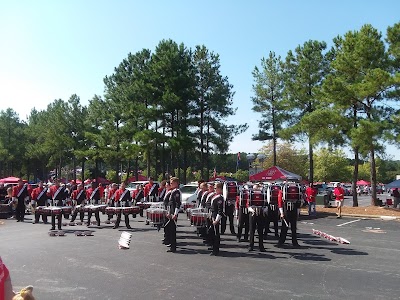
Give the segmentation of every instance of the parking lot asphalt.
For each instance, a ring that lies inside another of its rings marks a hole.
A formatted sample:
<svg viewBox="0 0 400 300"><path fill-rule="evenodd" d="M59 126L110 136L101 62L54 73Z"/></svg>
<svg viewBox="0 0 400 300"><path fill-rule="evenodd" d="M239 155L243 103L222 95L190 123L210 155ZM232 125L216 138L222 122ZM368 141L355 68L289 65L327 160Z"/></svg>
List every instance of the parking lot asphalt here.
<svg viewBox="0 0 400 300"><path fill-rule="evenodd" d="M179 220L177 253L166 253L166 247L161 244L162 232L144 222L144 218L131 219L132 233L131 247L127 250L118 250L118 239L124 227L113 231L112 225L103 225L99 228L93 227L93 236L75 236L74 231L86 230L85 226L65 227L66 237L51 237L47 234L51 226L42 224L31 225L32 216L27 216L25 223L18 223L13 220L0 220L5 223L0 226L0 254L10 271L15 290L29 284L34 285L34 295L39 299L269 299L399 299L399 287L400 274L398 259L400 253L399 220L387 221L373 219L324 217L311 219L301 215L298 226L300 249L292 248L289 244L283 248L275 247L277 241L271 237L265 241L266 253L247 251L247 243L238 243L232 235L222 235L220 256L212 257L182 213ZM312 228L349 240L351 244L347 245L329 241L312 233ZM107 216L102 216L103 222Z"/></svg>

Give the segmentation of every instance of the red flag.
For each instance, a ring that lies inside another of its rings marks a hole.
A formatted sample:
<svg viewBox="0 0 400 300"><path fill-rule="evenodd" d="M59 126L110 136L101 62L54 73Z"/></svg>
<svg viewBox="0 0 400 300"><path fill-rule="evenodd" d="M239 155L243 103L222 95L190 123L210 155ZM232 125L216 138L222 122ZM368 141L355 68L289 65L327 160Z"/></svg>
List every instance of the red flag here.
<svg viewBox="0 0 400 300"><path fill-rule="evenodd" d="M217 175L216 171L216 167L214 167L213 176L215 179Z"/></svg>
<svg viewBox="0 0 400 300"><path fill-rule="evenodd" d="M238 152L237 155L237 161L240 161L241 160L240 156L240 152Z"/></svg>

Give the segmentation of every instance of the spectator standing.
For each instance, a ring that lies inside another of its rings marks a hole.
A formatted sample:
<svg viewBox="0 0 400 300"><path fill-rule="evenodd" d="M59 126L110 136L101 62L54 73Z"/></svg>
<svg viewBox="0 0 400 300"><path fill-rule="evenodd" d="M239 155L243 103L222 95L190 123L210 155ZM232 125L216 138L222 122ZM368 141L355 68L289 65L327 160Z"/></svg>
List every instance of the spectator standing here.
<svg viewBox="0 0 400 300"><path fill-rule="evenodd" d="M338 183L336 184L333 192L335 196L335 201L337 208L337 214L338 214L337 218L341 218L342 217L341 214L344 197L344 190L341 186L340 183Z"/></svg>

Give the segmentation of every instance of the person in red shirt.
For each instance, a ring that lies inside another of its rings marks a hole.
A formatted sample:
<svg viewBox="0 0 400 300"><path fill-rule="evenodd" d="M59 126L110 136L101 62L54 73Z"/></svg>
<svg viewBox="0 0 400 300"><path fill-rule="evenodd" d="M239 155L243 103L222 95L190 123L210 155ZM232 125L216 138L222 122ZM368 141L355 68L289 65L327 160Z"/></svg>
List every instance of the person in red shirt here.
<svg viewBox="0 0 400 300"><path fill-rule="evenodd" d="M335 201L337 208L337 214L338 214L337 218L341 218L342 207L344 198L344 190L338 182L335 186L333 193L335 197Z"/></svg>
<svg viewBox="0 0 400 300"><path fill-rule="evenodd" d="M308 204L308 212L309 216L313 215L314 217L316 214L316 197L318 192L316 188L314 188L313 183L310 183L305 192L305 197Z"/></svg>
<svg viewBox="0 0 400 300"><path fill-rule="evenodd" d="M130 193L130 191L126 189L126 184L123 182L120 187L115 193L115 201L116 205L115 206L119 207L124 206L122 207L127 207L131 206L130 203L132 199ZM121 213L120 211L117 215L117 219L115 224L113 228L114 229L118 228L120 223L121 217ZM129 223L129 216L128 214L124 214L125 220L125 224L128 229L132 229Z"/></svg>
<svg viewBox="0 0 400 300"><path fill-rule="evenodd" d="M13 196L13 202L17 202L16 213L17 222L24 222L25 208L25 202L29 197L27 186L23 183L22 179L19 179L18 184L18 185L13 187L12 198Z"/></svg>
<svg viewBox="0 0 400 300"><path fill-rule="evenodd" d="M43 182L40 181L38 187L32 190L31 197L33 204L31 205L35 207L42 206L46 206L47 204L47 187L43 187ZM33 223L34 224L38 223L39 221L40 215L38 210L35 210L35 219ZM42 215L42 219L43 223L47 224L47 215L43 214Z"/></svg>

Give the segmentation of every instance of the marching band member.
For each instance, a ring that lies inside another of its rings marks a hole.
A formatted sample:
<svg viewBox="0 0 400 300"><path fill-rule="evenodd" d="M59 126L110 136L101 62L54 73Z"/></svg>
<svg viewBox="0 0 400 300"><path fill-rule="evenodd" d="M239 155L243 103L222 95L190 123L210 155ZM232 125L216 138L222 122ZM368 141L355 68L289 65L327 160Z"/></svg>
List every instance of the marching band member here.
<svg viewBox="0 0 400 300"><path fill-rule="evenodd" d="M270 197L268 205L268 211L266 221L265 232L264 236L267 237L269 232L270 232L269 227L269 226L271 222L273 223L275 236L277 238L279 238L279 232L278 234L279 228L278 223L279 219L278 200L278 194L281 187L277 185L274 184L269 187L269 197Z"/></svg>
<svg viewBox="0 0 400 300"><path fill-rule="evenodd" d="M243 227L244 229L244 241L248 241L249 227L248 200L248 198L245 198L244 195L243 190L240 195L240 197L237 197L236 202L236 208L238 212L238 228L237 241L241 243L241 238ZM248 188L246 192L249 192Z"/></svg>
<svg viewBox="0 0 400 300"><path fill-rule="evenodd" d="M263 190L258 185L254 185L253 191L248 191L253 194L251 194L249 206L248 210L250 214L250 218L249 220L250 226L249 231L250 229L250 240L249 251L254 251L254 243L255 231L257 227L259 243L259 251L264 252L266 251L263 244L263 238L265 222L265 215L268 209L266 206L264 196L265 198L265 194L261 191ZM253 193L255 192L262 192L259 194ZM258 198L255 198L257 194Z"/></svg>
<svg viewBox="0 0 400 300"><path fill-rule="evenodd" d="M66 193L64 187L60 185L60 181L56 180L54 185L51 186L47 195L52 199L52 202L53 206L57 206L62 207L63 205L63 201L67 198ZM55 230L55 222L56 216L52 213L51 220L52 225L51 230ZM58 221L58 229L61 230L62 218L62 214L57 215Z"/></svg>
<svg viewBox="0 0 400 300"><path fill-rule="evenodd" d="M130 191L126 189L126 185L125 182L122 182L120 188L115 193L114 202L116 207L128 207L130 206L130 202L132 199L130 193ZM115 224L113 228L114 229L118 228L120 223L121 217L122 212L118 212L117 219ZM126 228L131 229L131 227L129 223L129 216L128 214L124 214Z"/></svg>
<svg viewBox="0 0 400 300"><path fill-rule="evenodd" d="M145 185L144 190L144 194L148 202L157 202L158 190L159 186L158 183L154 183L154 178L152 177L150 177L148 178L149 182Z"/></svg>
<svg viewBox="0 0 400 300"><path fill-rule="evenodd" d="M297 209L301 206L299 201L294 202L287 199L287 193L284 198L282 189L288 188L285 184L280 191L279 189L278 198L278 206L280 214L280 217L282 221L281 233L279 238L278 247L281 247L285 242L287 234L289 224L290 222L291 229L292 243L293 247L299 247L297 239L297 222L298 214Z"/></svg>
<svg viewBox="0 0 400 300"><path fill-rule="evenodd" d="M76 203L74 203L75 208L72 217L71 222L74 222L77 216L79 209L80 214L80 220L83 224L84 218L84 212L83 207L85 202L86 196L86 192L85 192L83 184L79 184L77 187L77 189L73 191L71 196L72 200Z"/></svg>
<svg viewBox="0 0 400 300"><path fill-rule="evenodd" d="M25 202L29 196L28 192L27 185L24 185L23 181L24 180L20 179L18 181L18 185L13 187L12 198L13 196L13 202L18 204L17 205L16 210L16 214L17 222L24 222L25 210Z"/></svg>
<svg viewBox="0 0 400 300"><path fill-rule="evenodd" d="M35 208L38 206L46 206L47 204L47 187L44 187L42 181L40 181L38 187L34 189L33 190L31 194L32 201ZM34 224L39 223L40 214L36 209L35 214L35 219L33 223ZM42 219L43 223L47 224L47 215L43 214Z"/></svg>
<svg viewBox="0 0 400 300"><path fill-rule="evenodd" d="M108 189L106 201L106 205L110 206L110 207L115 205L114 203L115 197L115 193L118 189L118 187L116 183L112 183L110 186L110 188ZM109 224L113 216L112 215L108 215L108 218L106 223Z"/></svg>
<svg viewBox="0 0 400 300"><path fill-rule="evenodd" d="M158 197L160 202L163 202L167 189L166 190L166 185L167 181L166 180L162 180L164 181L161 181L160 186L158 190Z"/></svg>
<svg viewBox="0 0 400 300"><path fill-rule="evenodd" d="M95 205L99 205L100 199L100 191L95 182L93 182L92 181L91 186L86 192L86 198L89 203ZM95 211L95 217L97 222L97 226L100 226L100 220L99 211ZM88 215L87 226L90 226L91 222L92 211L89 210Z"/></svg>
<svg viewBox="0 0 400 300"><path fill-rule="evenodd" d="M207 193L208 187L206 182L202 182L199 187L199 191L197 192L197 196L196 207L201 207L201 200L205 192L206 193Z"/></svg>
<svg viewBox="0 0 400 300"><path fill-rule="evenodd" d="M175 177L170 178L171 192L169 195L167 205L167 218L168 220L165 225L166 240L170 243L170 249L166 252L176 252L176 224L181 203L181 193L179 189L179 178Z"/></svg>
<svg viewBox="0 0 400 300"><path fill-rule="evenodd" d="M143 202L145 198L145 194L144 191L143 186L144 185L141 184L137 185L136 190L135 189L132 193L132 197L134 200L134 205L137 205L138 202ZM142 218L143 216L143 208L141 208L139 214Z"/></svg>
<svg viewBox="0 0 400 300"><path fill-rule="evenodd" d="M209 232L210 239L212 247L208 249L212 251L211 255L217 256L219 254L220 240L220 222L222 218L224 203L224 198L222 194L223 186L222 182L215 183L215 192L211 199L210 212L211 210L211 224Z"/></svg>
<svg viewBox="0 0 400 300"><path fill-rule="evenodd" d="M164 208L166 211L168 208L168 204L171 192L172 192L171 186L169 183L169 181L167 181L166 184L166 191L163 202ZM165 220L164 229L164 237L162 241L163 244L168 245L170 244L167 233L168 229L166 229L165 224L166 224L168 220L169 219Z"/></svg>
<svg viewBox="0 0 400 300"><path fill-rule="evenodd" d="M222 236L225 233L227 220L229 219L229 221L230 231L232 235L236 235L234 225L235 202L236 198L234 199L229 199L227 195L227 199L225 199L224 204L224 212L223 217L221 221L221 232ZM236 197L237 193L235 196Z"/></svg>

